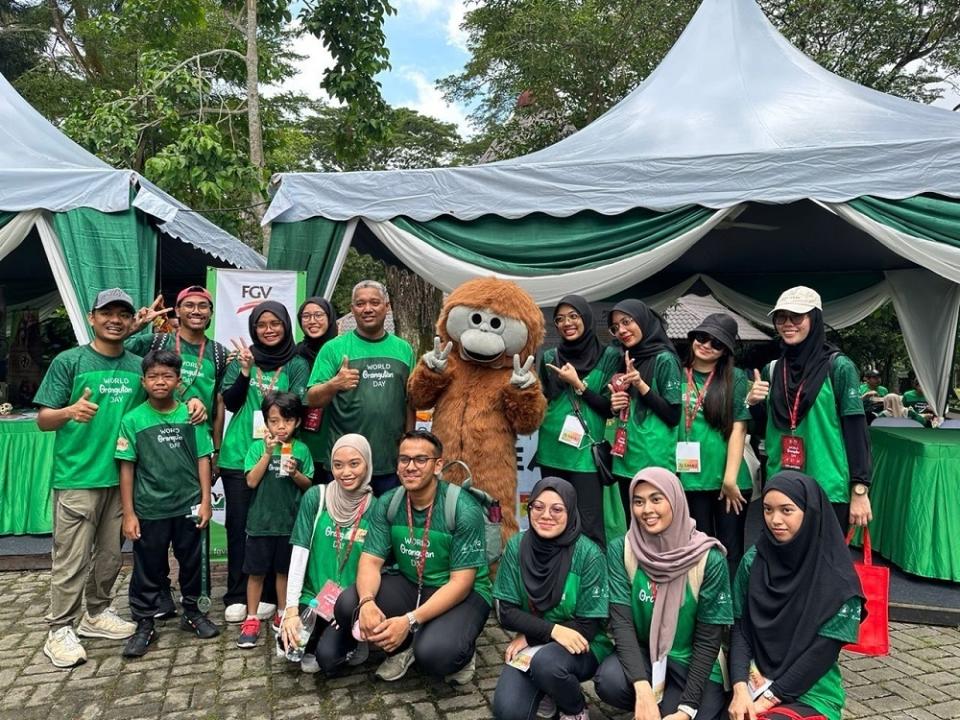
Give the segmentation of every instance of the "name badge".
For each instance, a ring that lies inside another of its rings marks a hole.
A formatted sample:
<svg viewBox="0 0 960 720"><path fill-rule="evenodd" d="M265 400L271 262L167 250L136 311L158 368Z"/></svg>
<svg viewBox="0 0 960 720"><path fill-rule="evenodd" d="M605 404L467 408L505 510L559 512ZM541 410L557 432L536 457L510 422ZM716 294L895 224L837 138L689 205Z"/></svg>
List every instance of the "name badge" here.
<svg viewBox="0 0 960 720"><path fill-rule="evenodd" d="M334 607L337 600L343 589L336 583L328 579L323 586L317 596L318 605L317 608L317 613L320 617L329 622L334 619Z"/></svg>
<svg viewBox="0 0 960 720"><path fill-rule="evenodd" d="M667 658L665 657L660 660L654 662L652 666L652 686L655 699L658 704L662 701L665 687L667 664Z"/></svg>
<svg viewBox="0 0 960 720"><path fill-rule="evenodd" d="M259 410L253 412L252 419L252 435L253 439L263 439L266 434L266 425L263 413Z"/></svg>
<svg viewBox="0 0 960 720"><path fill-rule="evenodd" d="M560 442L579 449L585 434L581 423L575 415L567 415L565 419L558 438Z"/></svg>
<svg viewBox="0 0 960 720"><path fill-rule="evenodd" d="M676 446L676 472L695 473L701 472L700 442L678 442Z"/></svg>
<svg viewBox="0 0 960 720"><path fill-rule="evenodd" d="M790 435L784 435L781 440L781 468L802 471L805 465L805 449L802 437Z"/></svg>

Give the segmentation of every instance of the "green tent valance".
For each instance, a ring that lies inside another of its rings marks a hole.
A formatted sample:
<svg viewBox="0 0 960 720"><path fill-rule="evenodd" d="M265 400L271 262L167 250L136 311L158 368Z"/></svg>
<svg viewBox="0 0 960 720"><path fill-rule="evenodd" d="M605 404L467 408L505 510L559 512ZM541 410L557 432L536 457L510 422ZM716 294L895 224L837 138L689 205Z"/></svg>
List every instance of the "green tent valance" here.
<svg viewBox="0 0 960 720"><path fill-rule="evenodd" d="M890 200L867 196L851 200L846 204L875 221L911 236L947 244L960 250L960 203L956 200L934 195L920 195L898 200Z"/></svg>

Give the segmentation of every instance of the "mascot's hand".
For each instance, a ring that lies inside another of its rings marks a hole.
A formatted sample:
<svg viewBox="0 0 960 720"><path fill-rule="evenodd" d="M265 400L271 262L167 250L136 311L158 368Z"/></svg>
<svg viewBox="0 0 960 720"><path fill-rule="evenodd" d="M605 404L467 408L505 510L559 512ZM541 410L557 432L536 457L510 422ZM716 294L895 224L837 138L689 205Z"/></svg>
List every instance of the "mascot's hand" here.
<svg viewBox="0 0 960 720"><path fill-rule="evenodd" d="M448 342L445 347L441 349L439 336L435 336L433 349L423 355L422 359L425 365L434 372L442 373L446 367L448 358L453 346L453 342Z"/></svg>
<svg viewBox="0 0 960 720"><path fill-rule="evenodd" d="M522 390L528 388L536 383L536 377L530 370L534 361L534 356L529 356L521 367L520 358L518 354L513 354L513 372L510 378L509 383Z"/></svg>

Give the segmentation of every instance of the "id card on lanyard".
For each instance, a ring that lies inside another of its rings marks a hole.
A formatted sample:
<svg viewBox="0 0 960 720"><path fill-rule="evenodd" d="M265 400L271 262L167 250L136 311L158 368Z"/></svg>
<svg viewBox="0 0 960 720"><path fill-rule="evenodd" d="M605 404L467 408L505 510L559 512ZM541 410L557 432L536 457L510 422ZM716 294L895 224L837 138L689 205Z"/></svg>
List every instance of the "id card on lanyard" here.
<svg viewBox="0 0 960 720"><path fill-rule="evenodd" d="M697 388L694 378L692 368L687 368L687 390L683 402L685 421L686 437L690 436L697 413L701 411L708 388L715 374L715 370L711 370L702 388ZM676 444L676 472L695 473L701 472L700 441L681 441ZM695 397L695 401L691 409L690 400Z"/></svg>
<svg viewBox="0 0 960 720"><path fill-rule="evenodd" d="M337 580L327 579L317 596L318 603L317 612L320 617L329 622L334 619L334 607L336 602L343 590L340 578L351 553L354 543L358 536L360 523L368 500L364 498L359 507L351 529L345 552L343 552L341 530L340 526L335 524L335 553L337 560Z"/></svg>
<svg viewBox="0 0 960 720"><path fill-rule="evenodd" d="M266 425L264 416L261 410L257 409L252 414L252 435L253 439L263 439L266 434ZM257 376L256 385L260 391L261 397L265 397L268 393L272 392L283 369L283 365L275 371L268 387L264 389L263 382L263 373L261 369L257 367Z"/></svg>
<svg viewBox="0 0 960 720"><path fill-rule="evenodd" d="M790 422L790 435L781 436L781 468L802 471L805 465L805 450L803 438L794 434L798 423L800 400L804 382L800 383L792 404L790 400L787 381L787 363L783 363L784 394Z"/></svg>

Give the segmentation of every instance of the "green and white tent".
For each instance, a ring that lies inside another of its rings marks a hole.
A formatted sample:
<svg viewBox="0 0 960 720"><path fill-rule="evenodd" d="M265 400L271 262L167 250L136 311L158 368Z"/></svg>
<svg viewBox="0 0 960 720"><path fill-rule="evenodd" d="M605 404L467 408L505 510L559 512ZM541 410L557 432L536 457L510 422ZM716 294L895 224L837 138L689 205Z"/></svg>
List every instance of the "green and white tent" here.
<svg viewBox="0 0 960 720"><path fill-rule="evenodd" d="M159 267L165 284L182 278L194 281L204 278L206 265L257 268L266 266L262 256L132 171L114 169L70 140L35 110L0 75L0 280L7 306L54 307L62 300L79 343L90 341L86 315L98 290L120 285L138 302L147 305L155 295Z"/></svg>
<svg viewBox="0 0 960 720"><path fill-rule="evenodd" d="M350 244L405 265L445 291L474 276L492 274L517 280L544 306L572 291L594 300L630 295L664 306L701 281L718 300L752 320L769 325L766 313L781 290L798 283L813 286L824 296L826 321L837 328L854 324L890 300L895 304L912 362L929 399L945 409L960 297L960 115L876 92L829 73L791 45L773 27L753 0L705 0L662 64L624 100L586 128L552 146L526 156L479 166L400 171L278 175L265 222L272 222L270 267L308 269L309 290L330 294Z"/></svg>

